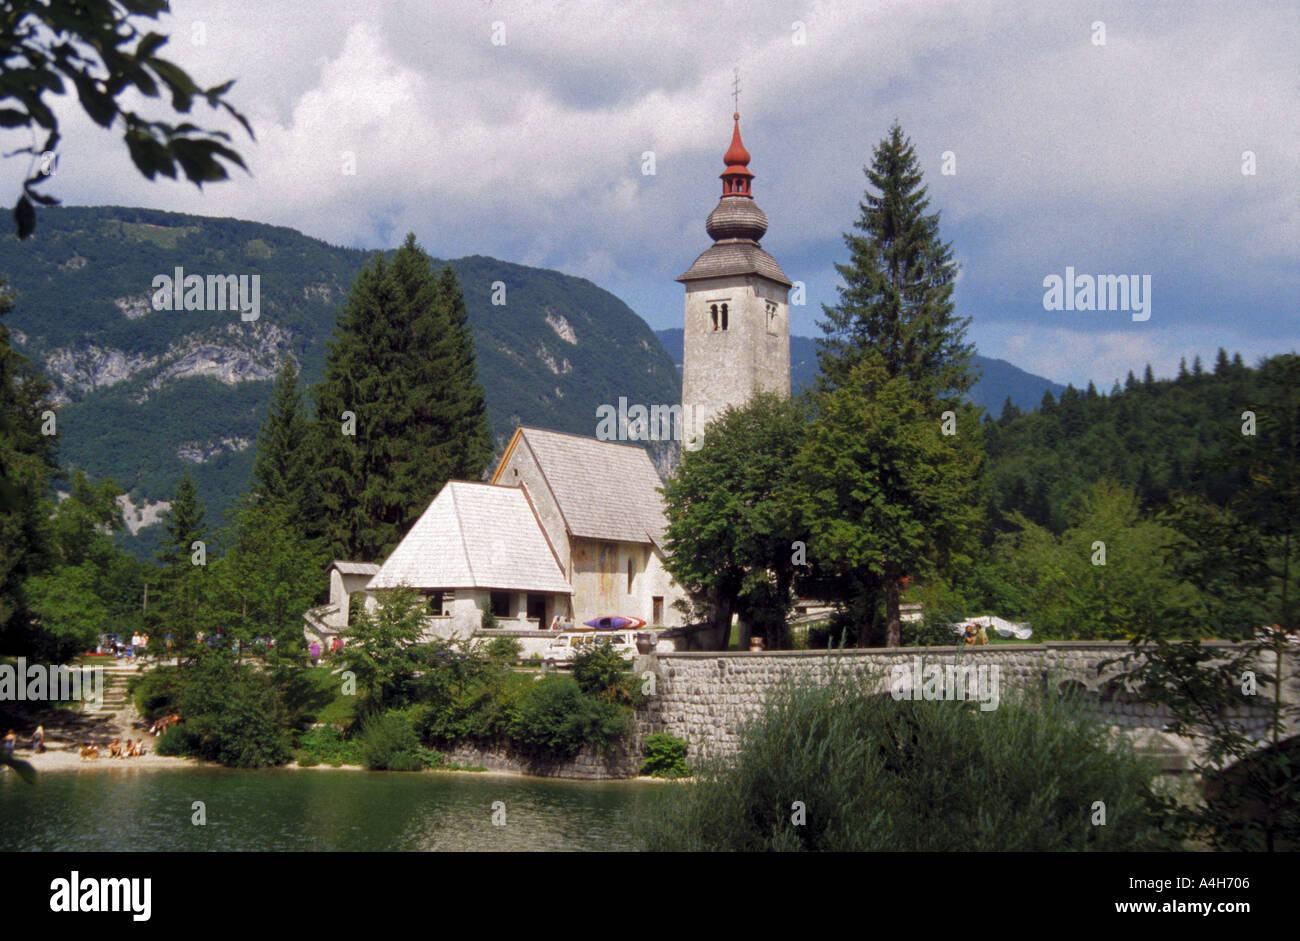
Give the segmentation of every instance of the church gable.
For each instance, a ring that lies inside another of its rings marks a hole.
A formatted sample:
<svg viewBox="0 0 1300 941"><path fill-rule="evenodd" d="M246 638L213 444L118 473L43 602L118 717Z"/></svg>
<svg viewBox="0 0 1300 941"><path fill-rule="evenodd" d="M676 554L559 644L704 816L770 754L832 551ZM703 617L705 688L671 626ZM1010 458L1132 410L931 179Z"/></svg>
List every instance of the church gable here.
<svg viewBox="0 0 1300 941"><path fill-rule="evenodd" d="M370 590L406 585L418 589L479 588L567 594L571 589L524 493L519 489L453 480L446 485L369 582Z"/></svg>
<svg viewBox="0 0 1300 941"><path fill-rule="evenodd" d="M546 503L552 504L569 537L577 538L662 545L665 524L663 500L657 489L662 484L646 452L639 447L521 426L514 435L491 480L510 487L525 484L543 519L547 516ZM535 466L541 484L529 479L530 464Z"/></svg>

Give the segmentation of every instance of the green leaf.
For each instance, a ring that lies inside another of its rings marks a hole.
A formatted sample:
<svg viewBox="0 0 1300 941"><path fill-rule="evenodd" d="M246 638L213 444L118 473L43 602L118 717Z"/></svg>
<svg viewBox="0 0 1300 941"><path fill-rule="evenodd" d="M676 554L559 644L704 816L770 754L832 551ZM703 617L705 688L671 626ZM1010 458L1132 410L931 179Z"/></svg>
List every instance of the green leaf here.
<svg viewBox="0 0 1300 941"><path fill-rule="evenodd" d="M36 221L35 208L25 195L18 200L13 212L16 225L18 238L22 240L30 236L35 229Z"/></svg>

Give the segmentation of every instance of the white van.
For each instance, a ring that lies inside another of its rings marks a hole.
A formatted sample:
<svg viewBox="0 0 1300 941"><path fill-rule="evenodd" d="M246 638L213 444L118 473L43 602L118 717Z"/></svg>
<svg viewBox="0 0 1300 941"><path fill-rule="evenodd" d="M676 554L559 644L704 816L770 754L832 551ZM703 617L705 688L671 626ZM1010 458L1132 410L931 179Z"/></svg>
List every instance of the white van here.
<svg viewBox="0 0 1300 941"><path fill-rule="evenodd" d="M568 632L559 634L542 652L542 658L545 664L550 667L571 662L575 654L597 643L610 643L616 651L626 658L636 657L635 631L602 631Z"/></svg>

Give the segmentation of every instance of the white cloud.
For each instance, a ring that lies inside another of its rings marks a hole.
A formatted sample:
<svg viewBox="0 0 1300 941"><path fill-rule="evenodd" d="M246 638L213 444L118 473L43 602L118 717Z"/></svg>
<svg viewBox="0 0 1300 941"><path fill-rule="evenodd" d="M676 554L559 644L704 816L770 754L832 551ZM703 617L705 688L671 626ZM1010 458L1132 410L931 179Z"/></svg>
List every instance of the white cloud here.
<svg viewBox="0 0 1300 941"><path fill-rule="evenodd" d="M479 253L566 270L638 299L654 326L677 324L682 299L674 278L707 244L702 222L720 193L721 155L729 142L732 68L740 67L742 124L757 176L755 192L772 223L765 245L781 258L799 259L811 293L832 297L833 262L844 260L839 236L855 219L871 149L897 116L916 144L933 200L963 266L960 298L1014 297L1015 303L974 311L979 342L1002 343L1019 324L1025 353L1069 376L1077 369L1035 346L1037 312L1026 302L1044 274L1070 264L1096 271L1160 273L1160 296L1226 297L1278 308L1300 288L1300 99L1295 95L1300 19L1267 6L1130 5L981 2L622 4L577 0L542 6L515 0L439 4L402 0L374 6L343 0L247 5L180 0L168 22L175 38L167 50L205 85L237 76L233 99L255 123L257 144L235 137L253 172L207 188L140 181L122 148L65 102L67 151L55 192L69 202L142 205L285 224L336 243L387 247L413 229L430 252L447 258ZM1277 327L1238 320L1236 348L1268 348ZM1094 350L1116 364L1145 353L1115 345ZM938 174L943 151L957 153L957 176ZM1241 176L1241 151L1256 152L1257 175ZM1093 20L1107 22L1107 46L1090 43ZM1208 322L1212 312L1189 309L1180 328ZM656 176L641 175L641 154L655 151ZM342 151L356 153L356 176L341 173ZM188 41L195 22L205 24L206 44ZM505 23L506 45L491 44L495 22ZM792 42L794 21L805 26L806 45ZM16 173L8 160L2 181L12 192ZM1168 356L1173 338L1150 354Z"/></svg>

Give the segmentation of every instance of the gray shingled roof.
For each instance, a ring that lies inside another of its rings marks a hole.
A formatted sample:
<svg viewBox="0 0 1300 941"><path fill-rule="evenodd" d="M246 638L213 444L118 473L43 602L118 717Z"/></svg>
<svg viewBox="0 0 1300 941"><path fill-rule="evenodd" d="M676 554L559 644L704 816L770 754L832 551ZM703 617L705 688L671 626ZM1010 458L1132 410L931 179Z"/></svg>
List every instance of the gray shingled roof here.
<svg viewBox="0 0 1300 941"><path fill-rule="evenodd" d="M337 568L341 574L348 575L375 575L381 567L375 563L356 562L348 561L334 560L331 564L330 568Z"/></svg>
<svg viewBox="0 0 1300 941"><path fill-rule="evenodd" d="M571 594L554 554L522 489L461 481L449 481L367 584L370 590L406 586L419 589L483 588Z"/></svg>
<svg viewBox="0 0 1300 941"><path fill-rule="evenodd" d="M665 524L663 500L657 490L661 481L644 448L551 431L521 427L523 442L530 448L558 504L571 536L629 542L653 542L662 546Z"/></svg>
<svg viewBox="0 0 1300 941"><path fill-rule="evenodd" d="M717 242L699 256L688 270L675 280L682 282L699 279L736 275L758 274L790 287L792 282L788 279L774 258L753 241L738 239L726 239Z"/></svg>

